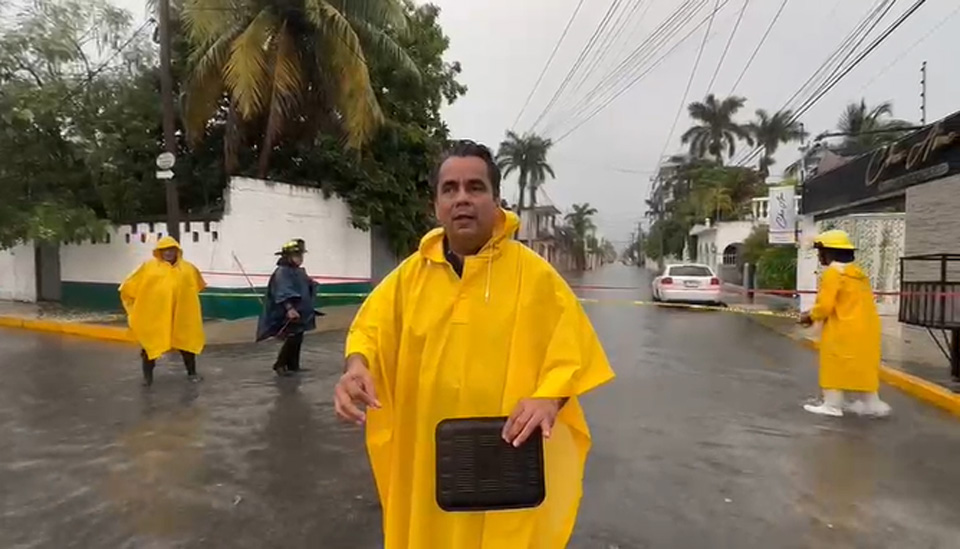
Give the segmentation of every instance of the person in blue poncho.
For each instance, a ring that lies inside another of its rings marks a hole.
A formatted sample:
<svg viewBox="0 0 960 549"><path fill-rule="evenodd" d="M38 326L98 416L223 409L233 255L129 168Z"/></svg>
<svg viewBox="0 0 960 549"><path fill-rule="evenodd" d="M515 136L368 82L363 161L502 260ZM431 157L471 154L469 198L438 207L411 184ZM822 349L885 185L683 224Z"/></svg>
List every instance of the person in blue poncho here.
<svg viewBox="0 0 960 549"><path fill-rule="evenodd" d="M317 284L306 272L302 265L306 249L303 239L295 239L286 243L276 255L280 256L277 262L277 266L269 281L264 307L258 323L257 342L274 336L284 341L273 367L278 376L285 376L300 371L300 356L304 333L316 328L316 317L318 313L314 308Z"/></svg>

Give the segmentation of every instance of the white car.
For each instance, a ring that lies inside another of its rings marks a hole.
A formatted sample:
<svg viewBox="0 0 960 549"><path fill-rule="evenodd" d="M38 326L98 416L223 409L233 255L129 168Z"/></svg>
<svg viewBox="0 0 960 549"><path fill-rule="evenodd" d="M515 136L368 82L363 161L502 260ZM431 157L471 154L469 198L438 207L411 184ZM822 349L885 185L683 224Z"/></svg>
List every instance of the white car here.
<svg viewBox="0 0 960 549"><path fill-rule="evenodd" d="M709 266L696 264L679 264L667 266L662 274L652 281L652 290L653 300L659 302L673 302L707 304L722 304L721 281Z"/></svg>

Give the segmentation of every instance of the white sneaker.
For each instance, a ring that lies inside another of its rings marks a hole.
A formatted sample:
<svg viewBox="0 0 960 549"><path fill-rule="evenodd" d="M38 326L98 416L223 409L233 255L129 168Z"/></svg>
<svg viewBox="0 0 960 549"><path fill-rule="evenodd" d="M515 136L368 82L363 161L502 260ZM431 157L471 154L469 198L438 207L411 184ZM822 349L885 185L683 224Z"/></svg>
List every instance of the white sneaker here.
<svg viewBox="0 0 960 549"><path fill-rule="evenodd" d="M864 401L860 400L855 400L851 402L844 405L844 410L859 416L864 416L868 414L867 406Z"/></svg>
<svg viewBox="0 0 960 549"><path fill-rule="evenodd" d="M865 411L865 415L876 418L883 418L889 416L893 409L886 403L881 400L876 399L864 405Z"/></svg>
<svg viewBox="0 0 960 549"><path fill-rule="evenodd" d="M820 405L806 404L802 407L807 411L815 414L833 417L843 417L843 410L836 406L829 405L825 403L818 404Z"/></svg>

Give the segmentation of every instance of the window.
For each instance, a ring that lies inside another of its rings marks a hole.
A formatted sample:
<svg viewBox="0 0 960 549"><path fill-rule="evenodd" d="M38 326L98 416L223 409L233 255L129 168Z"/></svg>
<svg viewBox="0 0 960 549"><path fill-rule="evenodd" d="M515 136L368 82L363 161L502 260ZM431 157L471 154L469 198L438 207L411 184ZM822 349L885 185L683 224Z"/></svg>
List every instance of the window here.
<svg viewBox="0 0 960 549"><path fill-rule="evenodd" d="M687 265L682 266L674 266L669 269L669 276L694 277L712 277L713 275L709 268L703 266Z"/></svg>

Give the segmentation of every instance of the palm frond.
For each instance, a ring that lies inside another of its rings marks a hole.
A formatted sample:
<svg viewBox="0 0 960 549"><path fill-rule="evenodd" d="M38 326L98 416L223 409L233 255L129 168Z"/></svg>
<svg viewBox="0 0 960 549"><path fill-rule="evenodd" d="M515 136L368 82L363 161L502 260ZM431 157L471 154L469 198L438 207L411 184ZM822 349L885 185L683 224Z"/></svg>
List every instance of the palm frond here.
<svg viewBox="0 0 960 549"><path fill-rule="evenodd" d="M191 54L189 63L192 68L187 85L186 103L184 110L184 119L188 140L195 144L203 137L207 122L212 117L225 90L223 72L235 34L225 34L204 48L195 49Z"/></svg>
<svg viewBox="0 0 960 549"><path fill-rule="evenodd" d="M270 104L267 121L260 153L259 165L260 177L266 177L270 155L276 139L280 135L284 121L288 119L298 105L303 81L299 56L295 42L289 31L285 21L271 43L271 74L272 88L270 92Z"/></svg>
<svg viewBox="0 0 960 549"><path fill-rule="evenodd" d="M190 42L201 47L208 45L223 35L229 33L243 21L244 10L240 6L235 10L227 10L223 9L224 0L184 0L181 13L181 21Z"/></svg>
<svg viewBox="0 0 960 549"><path fill-rule="evenodd" d="M264 107L265 95L268 85L268 63L266 53L275 21L274 17L268 8L264 8L232 43L230 54L226 62L224 79L227 87L231 94L240 115L245 119L250 119L261 113Z"/></svg>
<svg viewBox="0 0 960 549"><path fill-rule="evenodd" d="M323 39L317 42L316 58L321 65L330 66L338 83L336 100L339 108L343 114L342 119L347 136L348 145L354 148L359 148L371 139L375 131L383 122L383 115L372 88L367 64L362 49L359 38L348 20L336 7L326 0L305 0L305 7L310 21L319 29L324 30Z"/></svg>
<svg viewBox="0 0 960 549"><path fill-rule="evenodd" d="M365 44L365 51L369 50L372 55L381 57L389 61L398 68L419 81L421 77L419 68L404 48L399 45L393 38L381 29L365 21L352 21L353 27Z"/></svg>

